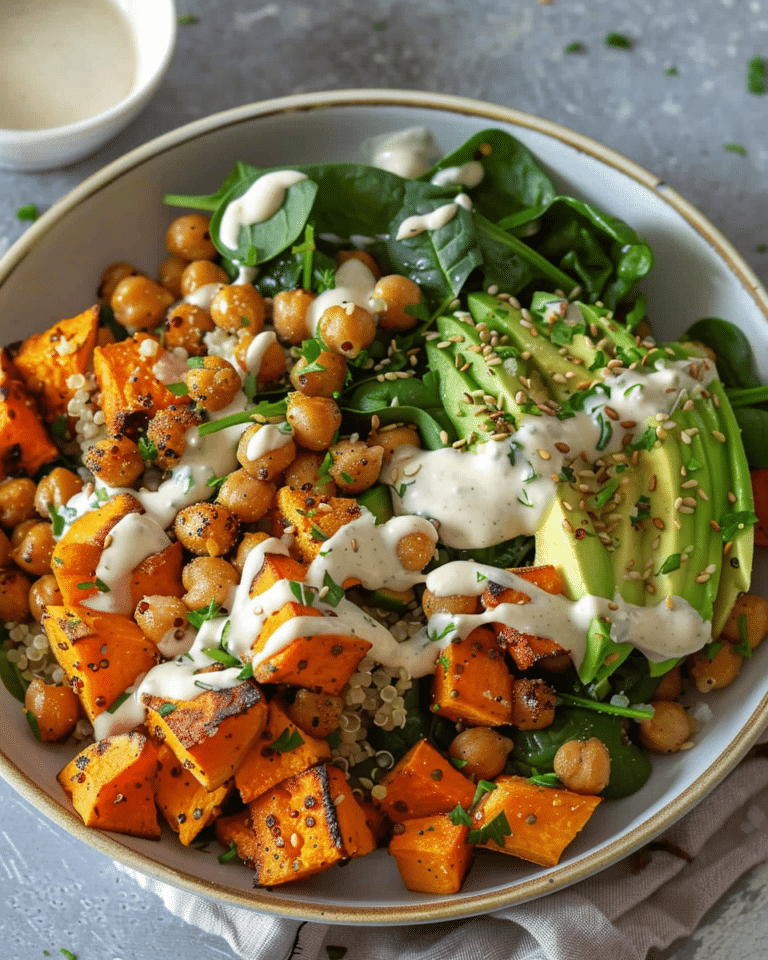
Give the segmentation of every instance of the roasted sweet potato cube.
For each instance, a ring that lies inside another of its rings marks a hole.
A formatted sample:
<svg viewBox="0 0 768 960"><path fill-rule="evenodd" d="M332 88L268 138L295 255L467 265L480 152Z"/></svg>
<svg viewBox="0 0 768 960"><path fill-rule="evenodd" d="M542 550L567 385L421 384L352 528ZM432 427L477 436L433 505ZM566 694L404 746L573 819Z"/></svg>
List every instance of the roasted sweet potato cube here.
<svg viewBox="0 0 768 960"><path fill-rule="evenodd" d="M154 643L146 637L134 621L123 615L96 611L80 606L47 606L43 624L51 649L63 670L71 687L79 697L84 710L91 721L111 706L119 696L141 676L161 661L161 657Z"/></svg>
<svg viewBox="0 0 768 960"><path fill-rule="evenodd" d="M255 884L262 886L271 886L303 878L327 869L342 860L367 854L377 846L365 820L365 815L354 797L343 773L336 767L321 764L283 782L250 803L251 828L255 838L252 846L249 838L248 851L254 850L249 862L256 871Z"/></svg>
<svg viewBox="0 0 768 960"><path fill-rule="evenodd" d="M264 562L261 569L254 579L249 592L252 597L263 593L282 579L297 582L303 582L307 567L303 564L289 556L278 554L271 554L267 553L264 557Z"/></svg>
<svg viewBox="0 0 768 960"><path fill-rule="evenodd" d="M492 630L486 627L478 627L465 638L457 638L442 651L435 667L432 696L432 711L455 721L462 721L471 725L494 726L510 722L513 679L507 667L503 652Z"/></svg>
<svg viewBox="0 0 768 960"><path fill-rule="evenodd" d="M326 740L312 737L298 729L288 716L282 703L275 696L269 704L266 725L235 773L235 783L244 802L249 802L288 777L301 773L309 767L331 758L331 753Z"/></svg>
<svg viewBox="0 0 768 960"><path fill-rule="evenodd" d="M144 425L160 410L175 404L189 404L189 396L176 396L152 371L165 352L161 346L151 355L142 351L142 343L148 339L147 334L137 334L131 338L101 347L97 346L94 351L94 371L101 395L101 404L109 434L116 436L126 433L133 433L139 427Z"/></svg>
<svg viewBox="0 0 768 960"><path fill-rule="evenodd" d="M220 816L215 821L214 828L216 839L224 848L230 848L233 843L240 859L249 866L253 867L258 850L259 837L251 828L251 816L249 808L230 815Z"/></svg>
<svg viewBox="0 0 768 960"><path fill-rule="evenodd" d="M58 416L67 414L68 404L79 388L67 385L71 376L85 374L89 367L96 342L99 319L99 306L94 306L74 317L63 320L44 332L30 337L23 341L14 357L14 363L24 380L29 390L37 399L46 421L50 423Z"/></svg>
<svg viewBox="0 0 768 960"><path fill-rule="evenodd" d="M158 750L158 769L155 798L158 806L172 830L178 834L182 844L188 846L202 830L219 816L223 805L232 791L235 783L231 780L212 791L206 790L194 776L182 766L171 749L165 744L161 744Z"/></svg>
<svg viewBox="0 0 768 960"><path fill-rule="evenodd" d="M9 379L0 386L0 479L24 474L33 475L45 464L58 457L58 450L49 435L41 418L34 399L21 381Z"/></svg>
<svg viewBox="0 0 768 960"><path fill-rule="evenodd" d="M502 775L495 779L496 789L485 794L473 814L473 828L478 829L489 823L503 812L512 833L504 837L503 847L491 839L479 845L515 856L543 866L553 866L558 863L564 850L586 824L602 798L597 796L581 795L566 790L533 785L525 778Z"/></svg>
<svg viewBox="0 0 768 960"><path fill-rule="evenodd" d="M184 563L183 546L177 541L158 553L145 558L132 572L130 585L131 597L134 608L145 596L159 594L165 596L182 597L185 592L182 580L182 571Z"/></svg>
<svg viewBox="0 0 768 960"><path fill-rule="evenodd" d="M160 834L154 797L158 761L156 748L147 737L134 731L108 737L86 747L59 773L57 779L86 826L93 827L150 839L159 839Z"/></svg>
<svg viewBox="0 0 768 960"><path fill-rule="evenodd" d="M475 786L433 747L426 739L417 742L380 781L387 789L385 797L374 801L386 814L392 822L397 823L410 819L448 812L460 804L467 809L474 798Z"/></svg>
<svg viewBox="0 0 768 960"><path fill-rule="evenodd" d="M300 629L309 631L306 635L296 637L254 666L253 678L262 683L284 683L333 694L339 693L371 646L370 642L354 635L342 633L326 633L305 623ZM294 618L323 619L323 630L331 618L323 617L320 611L310 606L291 601L267 618L253 648L254 655L261 654L272 636Z"/></svg>
<svg viewBox="0 0 768 960"><path fill-rule="evenodd" d="M361 514L361 508L355 499L318 496L316 493L292 489L285 486L279 489L276 496L276 501L279 514L288 525L295 527L296 542L303 557L307 562L311 562L323 548L323 543L336 533L342 526L358 518Z"/></svg>
<svg viewBox="0 0 768 960"><path fill-rule="evenodd" d="M153 739L167 744L185 769L191 772L207 790L213 791L233 776L252 744L258 737L266 722L267 708L264 696L256 684L249 680L230 688L206 690L193 700L178 700L148 695L143 698L147 711L147 726Z"/></svg>
<svg viewBox="0 0 768 960"><path fill-rule="evenodd" d="M400 875L408 890L432 894L451 894L459 892L472 861L474 853L474 847L467 843L469 828L464 825L454 825L446 814L409 820L400 825L389 843L389 853L395 858Z"/></svg>

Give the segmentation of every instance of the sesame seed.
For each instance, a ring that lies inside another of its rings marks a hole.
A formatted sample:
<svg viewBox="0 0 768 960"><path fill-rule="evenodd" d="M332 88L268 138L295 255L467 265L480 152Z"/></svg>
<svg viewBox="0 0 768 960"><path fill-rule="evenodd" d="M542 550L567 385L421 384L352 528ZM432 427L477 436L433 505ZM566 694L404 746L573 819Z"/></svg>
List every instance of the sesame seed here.
<svg viewBox="0 0 768 960"><path fill-rule="evenodd" d="M448 340L444 340L442 341L441 341L436 345L438 349L444 349L449 347L450 345L450 341Z"/></svg>
<svg viewBox="0 0 768 960"><path fill-rule="evenodd" d="M547 461L551 459L551 453L545 449L538 449L538 453L542 460Z"/></svg>
<svg viewBox="0 0 768 960"><path fill-rule="evenodd" d="M734 493L729 491L727 495L728 501L732 504L736 503L737 499Z"/></svg>
<svg viewBox="0 0 768 960"><path fill-rule="evenodd" d="M665 523L661 518L655 517L652 522L654 526L658 529L663 530L665 529Z"/></svg>
<svg viewBox="0 0 768 960"><path fill-rule="evenodd" d="M615 421L619 420L619 415L617 411L613 408L605 405L604 410L605 414L611 419Z"/></svg>
<svg viewBox="0 0 768 960"><path fill-rule="evenodd" d="M717 430L711 430L711 434L714 439L721 443L726 443L726 439L725 435L721 432Z"/></svg>
<svg viewBox="0 0 768 960"><path fill-rule="evenodd" d="M710 574L703 572L695 577L695 582L700 584L708 582L710 578Z"/></svg>
<svg viewBox="0 0 768 960"><path fill-rule="evenodd" d="M555 443L555 446L558 451L564 454L569 453L571 448L567 443L559 441Z"/></svg>
<svg viewBox="0 0 768 960"><path fill-rule="evenodd" d="M684 505L679 508L679 513L689 515L695 513L695 507Z"/></svg>

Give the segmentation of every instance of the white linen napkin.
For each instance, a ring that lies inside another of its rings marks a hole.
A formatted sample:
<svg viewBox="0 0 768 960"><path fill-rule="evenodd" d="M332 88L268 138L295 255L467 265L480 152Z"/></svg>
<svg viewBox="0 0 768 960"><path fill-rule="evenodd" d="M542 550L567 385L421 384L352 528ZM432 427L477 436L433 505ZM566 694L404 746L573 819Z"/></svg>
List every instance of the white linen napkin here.
<svg viewBox="0 0 768 960"><path fill-rule="evenodd" d="M210 933L223 937L243 960L459 960L595 960L595 945L600 944L600 956L621 960L643 960L651 948L663 948L692 932L708 909L747 871L768 857L768 750L757 746L706 799L649 846L596 875L546 897L480 917L420 926L379 927L337 926L274 918L248 909L225 905L175 888L121 867L146 889L160 896L172 913ZM760 742L768 744L768 731Z"/></svg>

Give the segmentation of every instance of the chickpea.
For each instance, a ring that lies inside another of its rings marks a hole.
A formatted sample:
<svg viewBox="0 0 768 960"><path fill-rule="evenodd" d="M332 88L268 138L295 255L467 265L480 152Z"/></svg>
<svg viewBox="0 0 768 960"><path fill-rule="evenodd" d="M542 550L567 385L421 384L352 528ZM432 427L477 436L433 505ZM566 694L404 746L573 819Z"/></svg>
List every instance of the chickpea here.
<svg viewBox="0 0 768 960"><path fill-rule="evenodd" d="M489 727L474 727L463 731L452 741L448 749L449 757L466 762L462 767L462 773L470 778L491 780L502 772L506 764L508 756L514 745L513 741Z"/></svg>
<svg viewBox="0 0 768 960"><path fill-rule="evenodd" d="M512 705L512 724L519 729L524 730L541 729L551 725L555 716L555 696L553 692L544 681L531 679L518 679L513 682Z"/></svg>
<svg viewBox="0 0 768 960"><path fill-rule="evenodd" d="M690 675L694 681L698 691L702 693L725 688L733 682L740 671L743 660L743 655L737 651L733 645L728 642L724 642L711 659L703 649L690 656L687 662Z"/></svg>
<svg viewBox="0 0 768 960"><path fill-rule="evenodd" d="M40 521L33 524L13 551L12 557L17 566L26 573L30 573L36 576L41 576L51 571L51 564L52 556L55 545L52 524L46 521Z"/></svg>
<svg viewBox="0 0 768 960"><path fill-rule="evenodd" d="M334 399L322 397L307 397L300 393L296 392L288 395L287 419L293 428L295 442L304 448L316 451L326 450L331 444L342 420L340 409Z"/></svg>
<svg viewBox="0 0 768 960"><path fill-rule="evenodd" d="M230 277L221 267L209 260L199 259L191 262L186 266L182 274L180 283L182 296L187 297L202 287L211 284L225 285L230 283Z"/></svg>
<svg viewBox="0 0 768 960"><path fill-rule="evenodd" d="M338 490L331 479L321 483L320 478L321 470L325 455L308 451L301 451L285 471L284 479L287 486L293 489L308 491L313 491L319 495L330 497L336 496Z"/></svg>
<svg viewBox="0 0 768 960"><path fill-rule="evenodd" d="M742 594L737 600L722 631L722 637L737 644L741 641L741 634L739 624L741 617L745 616L746 632L750 647L754 650L768 634L768 600L762 596L751 594Z"/></svg>
<svg viewBox="0 0 768 960"><path fill-rule="evenodd" d="M144 472L145 465L137 444L126 436L106 438L91 445L87 450L83 459L85 465L95 476L111 486L120 487L132 486Z"/></svg>
<svg viewBox="0 0 768 960"><path fill-rule="evenodd" d="M347 373L347 362L343 356L329 351L322 351L311 365L305 357L300 358L291 370L290 377L291 382L295 389L308 396L320 396L328 398L341 391L345 385ZM307 368L313 368L307 372Z"/></svg>
<svg viewBox="0 0 768 960"><path fill-rule="evenodd" d="M204 339L205 334L215 329L215 325L208 312L201 307L188 303L179 303L170 309L167 315L164 328L164 342L167 349L172 350L178 348L184 349L189 356L202 356L208 351Z"/></svg>
<svg viewBox="0 0 768 960"><path fill-rule="evenodd" d="M432 559L434 555L437 541L437 533L432 537L423 532L416 532L404 535L399 541L396 548L396 554L401 565L407 570L413 571L422 570Z"/></svg>
<svg viewBox="0 0 768 960"><path fill-rule="evenodd" d="M352 259L362 262L371 272L376 280L381 276L381 270L371 254L363 250L349 250L345 251L339 251L336 256L337 267Z"/></svg>
<svg viewBox="0 0 768 960"><path fill-rule="evenodd" d="M541 667L545 671L551 673L564 673L572 664L570 652L564 651L562 652L556 652L543 657L537 661L537 667Z"/></svg>
<svg viewBox="0 0 768 960"><path fill-rule="evenodd" d="M0 482L0 524L6 528L13 528L24 521L36 516L35 501L36 487L34 481L26 477L22 478L10 478Z"/></svg>
<svg viewBox="0 0 768 960"><path fill-rule="evenodd" d="M174 524L174 529L178 540L191 552L195 555L216 557L225 555L233 549L237 541L239 530L239 523L236 517L224 506L203 502L184 508L177 514Z"/></svg>
<svg viewBox="0 0 768 960"><path fill-rule="evenodd" d="M314 692L307 689L298 689L294 701L287 708L287 713L292 722L305 733L316 738L324 738L339 727L340 717L344 707L344 699L338 696L320 692Z"/></svg>
<svg viewBox="0 0 768 960"><path fill-rule="evenodd" d="M155 643L160 643L170 635L177 641L182 639L188 627L187 612L187 607L181 599L172 596L160 595L147 595L139 602L134 613L134 619L144 634Z"/></svg>
<svg viewBox="0 0 768 960"><path fill-rule="evenodd" d="M268 534L264 532L247 532L244 535L238 547L235 559L232 562L232 566L237 570L239 574L242 574L246 558L251 551L260 543L269 538Z"/></svg>
<svg viewBox="0 0 768 960"><path fill-rule="evenodd" d="M0 528L0 568L4 568L9 566L13 563L11 555L13 547L12 543L8 536Z"/></svg>
<svg viewBox="0 0 768 960"><path fill-rule="evenodd" d="M381 446L383 450L382 466L387 465L392 459L396 450L402 446L412 446L420 449L421 443L418 431L415 427L401 424L383 428L371 432L368 439L369 444Z"/></svg>
<svg viewBox="0 0 768 960"><path fill-rule="evenodd" d="M190 396L198 406L208 410L215 411L223 409L231 403L243 384L233 365L227 360L218 356L212 355L200 358L200 365L192 367L187 373L186 382Z"/></svg>
<svg viewBox="0 0 768 960"><path fill-rule="evenodd" d="M145 276L133 276L125 278L118 283L114 291L110 302L116 321L124 327L134 330L148 330L156 327L164 320L166 312L175 299L170 292L159 284Z"/></svg>
<svg viewBox="0 0 768 960"><path fill-rule="evenodd" d="M202 420L199 414L189 408L172 406L163 410L158 411L149 423L146 432L147 438L155 447L157 451L156 464L166 470L172 469L181 461L186 449L188 431L199 426Z"/></svg>
<svg viewBox="0 0 768 960"><path fill-rule="evenodd" d="M237 570L229 563L220 557L197 557L184 566L182 573L182 582L187 592L182 599L188 609L199 609L206 606L212 601L220 607L226 607L232 588L238 584L240 578Z"/></svg>
<svg viewBox="0 0 768 960"><path fill-rule="evenodd" d="M12 546L12 550L15 550L22 542L30 530L39 522L38 518L34 517L24 521L15 527L11 533L10 541Z"/></svg>
<svg viewBox="0 0 768 960"><path fill-rule="evenodd" d="M654 701L650 703L654 710L654 717L642 720L639 725L639 736L642 743L652 751L662 753L671 753L679 751L683 746L689 742L693 731L692 721L682 706L678 703L671 701Z"/></svg>
<svg viewBox="0 0 768 960"><path fill-rule="evenodd" d="M386 330L402 331L410 329L419 323L418 317L406 312L406 307L418 305L421 301L421 291L417 284L408 278L396 274L381 277L375 285L373 297L384 302L384 308L379 315L379 325Z"/></svg>
<svg viewBox="0 0 768 960"><path fill-rule="evenodd" d="M247 523L255 522L263 517L271 506L276 490L276 484L258 479L242 468L230 474L220 488L217 498L217 502L222 504L234 514L240 522Z"/></svg>
<svg viewBox="0 0 768 960"><path fill-rule="evenodd" d="M130 263L124 262L116 262L107 267L102 273L97 291L97 296L101 303L106 304L110 303L113 294L119 282L128 277L138 277L143 275L142 271Z"/></svg>
<svg viewBox="0 0 768 960"><path fill-rule="evenodd" d="M247 429L241 436L237 450L237 459L245 471L253 477L262 481L273 481L291 464L296 455L296 446L292 439L273 447L269 440L272 431L263 432L268 425L257 423ZM287 433L280 435L279 439L287 438ZM264 437L268 438L265 449Z"/></svg>
<svg viewBox="0 0 768 960"><path fill-rule="evenodd" d="M570 740L561 745L554 756L554 771L565 787L574 793L586 795L596 795L602 792L608 784L610 778L611 764L609 751L603 742L594 737L586 741Z"/></svg>
<svg viewBox="0 0 768 960"><path fill-rule="evenodd" d="M422 598L422 607L428 620L437 613L462 614L472 615L480 612L480 598L476 596L462 595L437 596L425 588Z"/></svg>
<svg viewBox="0 0 768 960"><path fill-rule="evenodd" d="M257 388L261 389L267 384L279 380L286 371L287 365L285 351L279 342L275 340L268 344L263 351L256 372ZM248 355L250 347L255 338L244 330L240 332L235 350L235 358L242 370L249 370L254 364Z"/></svg>
<svg viewBox="0 0 768 960"><path fill-rule="evenodd" d="M83 481L77 474L63 467L56 467L37 484L34 502L35 509L40 516L47 519L50 517L50 507L61 508L76 494L82 490Z"/></svg>
<svg viewBox="0 0 768 960"><path fill-rule="evenodd" d="M211 239L209 230L210 224L209 219L202 214L196 213L181 216L173 220L167 229L165 236L165 246L169 253L187 261L210 260L216 258L217 252Z"/></svg>
<svg viewBox="0 0 768 960"><path fill-rule="evenodd" d="M69 686L48 684L36 677L30 683L25 694L24 709L34 716L40 737L43 742L59 742L65 739L75 730L80 714L80 703L78 697Z"/></svg>
<svg viewBox="0 0 768 960"><path fill-rule="evenodd" d="M675 666L669 671L663 675L661 681L654 694L654 700L676 700L682 692L683 685L682 678L682 673L679 666Z"/></svg>
<svg viewBox="0 0 768 960"><path fill-rule="evenodd" d="M263 296L250 284L231 284L222 287L214 297L211 303L210 310L211 317L216 325L231 334L245 328L255 336L263 330L265 319L265 306Z"/></svg>
<svg viewBox="0 0 768 960"><path fill-rule="evenodd" d="M280 292L273 297L272 316L272 322L278 337L283 341L293 345L299 345L304 340L309 338L310 334L307 324L307 314L309 307L316 295L312 292L301 289Z"/></svg>
<svg viewBox="0 0 768 960"><path fill-rule="evenodd" d="M63 605L63 598L58 586L55 576L51 573L46 573L33 582L29 590L28 599L30 613L36 621L41 622L47 605Z"/></svg>
<svg viewBox="0 0 768 960"><path fill-rule="evenodd" d="M384 450L377 446L369 446L363 441L343 440L333 445L330 449L333 462L330 468L330 473L339 490L345 495L359 493L371 487L379 478Z"/></svg>
<svg viewBox="0 0 768 960"><path fill-rule="evenodd" d="M186 266L188 261L176 256L172 256L165 259L161 264L158 271L158 283L171 293L175 300L181 299L181 276Z"/></svg>
<svg viewBox="0 0 768 960"><path fill-rule="evenodd" d="M317 335L328 349L349 358L354 358L372 343L376 334L376 322L372 312L351 303L346 306L335 305L327 308L320 317L317 326Z"/></svg>
<svg viewBox="0 0 768 960"><path fill-rule="evenodd" d="M25 622L30 616L29 597L30 581L21 571L10 569L0 571L0 622Z"/></svg>

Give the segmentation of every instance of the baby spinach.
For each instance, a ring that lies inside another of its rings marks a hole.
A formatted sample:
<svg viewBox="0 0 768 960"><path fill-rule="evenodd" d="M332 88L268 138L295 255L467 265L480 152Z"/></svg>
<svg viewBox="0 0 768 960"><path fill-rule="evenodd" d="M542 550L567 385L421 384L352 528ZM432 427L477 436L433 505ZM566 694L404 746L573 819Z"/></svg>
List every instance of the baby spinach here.
<svg viewBox="0 0 768 960"><path fill-rule="evenodd" d="M342 408L345 413L369 422L371 415L375 413L383 427L391 423L408 423L417 427L425 447L432 450L441 448L457 439L453 426L444 409L439 395L434 388L435 381L431 374L427 374L422 380L411 378L388 381L371 380L360 384L353 392ZM442 439L441 434L447 434L447 442Z"/></svg>
<svg viewBox="0 0 768 960"><path fill-rule="evenodd" d="M244 161L237 161L217 191L210 194L201 195L179 194L165 194L162 201L168 205L213 212L219 207L222 201L236 185L250 178L256 179L260 172L258 168Z"/></svg>

